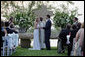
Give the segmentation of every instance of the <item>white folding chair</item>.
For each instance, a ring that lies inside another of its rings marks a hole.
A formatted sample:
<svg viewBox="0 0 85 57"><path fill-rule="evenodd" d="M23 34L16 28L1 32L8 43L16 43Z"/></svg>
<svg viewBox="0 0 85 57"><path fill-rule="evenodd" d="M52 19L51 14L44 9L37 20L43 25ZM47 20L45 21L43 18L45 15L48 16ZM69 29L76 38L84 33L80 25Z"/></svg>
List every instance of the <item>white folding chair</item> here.
<svg viewBox="0 0 85 57"><path fill-rule="evenodd" d="M4 42L3 43L3 47L1 47L2 51L1 54L2 52L2 56L5 56L5 40L6 42L5 37L2 37L2 39Z"/></svg>
<svg viewBox="0 0 85 57"><path fill-rule="evenodd" d="M14 32L12 36L13 37L12 42L13 40L13 45L14 51L15 53L16 45L16 34Z"/></svg>
<svg viewBox="0 0 85 57"><path fill-rule="evenodd" d="M19 39L19 35L17 34L15 34L15 45L17 48L19 41L18 43Z"/></svg>
<svg viewBox="0 0 85 57"><path fill-rule="evenodd" d="M2 38L4 42L3 43L3 47L1 47L3 50L3 56L5 56L6 55L6 51L7 52L7 56L9 56L9 48L7 43L8 41L8 36L6 36L2 37ZM7 51L5 49L7 48ZM7 44L7 45L6 46L6 44Z"/></svg>
<svg viewBox="0 0 85 57"><path fill-rule="evenodd" d="M10 44L9 42L9 46L11 50L11 56L13 51L12 50L15 45L15 47L16 49L16 42L18 37L17 34L13 33L12 34L8 34L8 36L12 37L9 39ZM15 53L15 49L14 50Z"/></svg>
<svg viewBox="0 0 85 57"><path fill-rule="evenodd" d="M17 45L18 47L18 41L19 35L14 33L13 34L13 43L15 46L14 53L16 50Z"/></svg>
<svg viewBox="0 0 85 57"><path fill-rule="evenodd" d="M9 41L9 49L11 50L11 54L12 56L12 52L13 44L13 34L8 34L9 38L10 36L8 43Z"/></svg>
<svg viewBox="0 0 85 57"><path fill-rule="evenodd" d="M7 48L7 56L11 55L10 54L10 41L11 37L7 36L6 35L6 39L8 43Z"/></svg>

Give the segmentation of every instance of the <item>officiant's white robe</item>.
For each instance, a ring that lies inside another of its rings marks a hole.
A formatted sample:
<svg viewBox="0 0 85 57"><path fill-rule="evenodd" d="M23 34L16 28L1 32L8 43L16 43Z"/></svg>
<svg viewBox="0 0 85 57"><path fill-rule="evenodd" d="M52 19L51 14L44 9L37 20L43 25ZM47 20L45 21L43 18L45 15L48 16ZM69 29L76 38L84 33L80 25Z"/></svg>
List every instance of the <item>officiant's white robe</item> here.
<svg viewBox="0 0 85 57"><path fill-rule="evenodd" d="M44 29L40 29L40 44L41 48L45 48L45 30ZM43 21L41 22L40 20L40 27L45 27L45 22Z"/></svg>

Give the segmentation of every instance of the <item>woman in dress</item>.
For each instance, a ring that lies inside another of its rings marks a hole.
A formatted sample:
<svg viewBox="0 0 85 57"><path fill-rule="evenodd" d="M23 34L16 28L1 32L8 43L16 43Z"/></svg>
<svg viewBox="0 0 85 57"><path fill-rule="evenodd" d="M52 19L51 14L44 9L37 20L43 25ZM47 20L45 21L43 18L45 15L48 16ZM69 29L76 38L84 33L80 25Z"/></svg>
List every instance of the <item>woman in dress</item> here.
<svg viewBox="0 0 85 57"><path fill-rule="evenodd" d="M41 50L40 46L40 42L39 31L39 27L40 29L39 24L39 19L37 18L34 25L34 33L33 44L33 48L30 48L30 50Z"/></svg>
<svg viewBox="0 0 85 57"><path fill-rule="evenodd" d="M82 54L84 50L81 48L85 45L83 45L84 33L84 22L81 27L78 31L76 35L76 37L75 42L76 40L75 49L75 55L79 56L83 56L85 54ZM77 44L77 45L76 46L76 44ZM79 48L80 48L80 49L79 50ZM81 49L82 49L82 50L81 51Z"/></svg>

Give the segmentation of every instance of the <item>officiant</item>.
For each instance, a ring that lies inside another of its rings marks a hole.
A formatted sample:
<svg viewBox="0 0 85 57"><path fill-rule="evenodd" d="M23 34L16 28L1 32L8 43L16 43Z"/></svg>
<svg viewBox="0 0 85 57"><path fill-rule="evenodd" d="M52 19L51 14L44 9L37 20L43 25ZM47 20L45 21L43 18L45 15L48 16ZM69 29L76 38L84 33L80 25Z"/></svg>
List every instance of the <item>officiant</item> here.
<svg viewBox="0 0 85 57"><path fill-rule="evenodd" d="M41 49L45 48L45 33L44 29L40 29L40 43ZM45 27L45 20L44 22L42 17L40 17L40 27Z"/></svg>

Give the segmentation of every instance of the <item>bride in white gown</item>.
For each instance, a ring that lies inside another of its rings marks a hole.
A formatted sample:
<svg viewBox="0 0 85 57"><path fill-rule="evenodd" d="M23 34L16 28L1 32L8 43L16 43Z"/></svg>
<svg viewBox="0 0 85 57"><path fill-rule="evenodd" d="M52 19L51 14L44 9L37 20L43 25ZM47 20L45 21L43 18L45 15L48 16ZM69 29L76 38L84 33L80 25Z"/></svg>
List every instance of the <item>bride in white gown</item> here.
<svg viewBox="0 0 85 57"><path fill-rule="evenodd" d="M33 44L33 48L30 48L30 50L41 50L40 44L40 40L39 37L40 39L39 34L39 19L37 18L35 22L34 28L35 27L34 31L34 35Z"/></svg>

